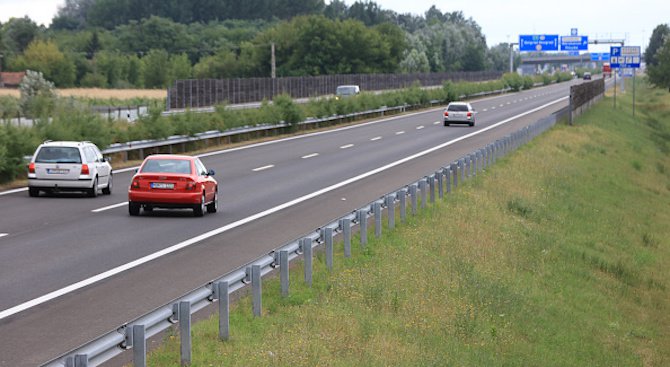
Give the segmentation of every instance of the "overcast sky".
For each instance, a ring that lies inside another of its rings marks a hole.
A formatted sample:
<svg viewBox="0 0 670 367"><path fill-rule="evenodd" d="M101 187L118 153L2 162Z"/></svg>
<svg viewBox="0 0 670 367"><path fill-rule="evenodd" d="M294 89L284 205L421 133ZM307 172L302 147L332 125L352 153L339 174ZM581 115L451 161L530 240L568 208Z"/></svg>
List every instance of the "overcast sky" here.
<svg viewBox="0 0 670 367"><path fill-rule="evenodd" d="M463 11L466 17L471 17L481 26L489 46L508 41L517 42L519 34L547 34L570 35L570 28L578 28L580 35L587 35L591 39L600 38L625 38L628 45L639 45L645 47L654 27L663 23L670 23L670 0L638 0L629 2L626 8L622 7L620 2L577 0L547 1L494 0L375 0L383 9L390 9L400 13L424 14L434 3L442 12ZM66 0L0 0L0 22L6 22L9 18L28 16L39 24L49 25L59 6L64 4ZM610 46L590 46L593 52L608 50ZM349 6L356 0L344 0Z"/></svg>

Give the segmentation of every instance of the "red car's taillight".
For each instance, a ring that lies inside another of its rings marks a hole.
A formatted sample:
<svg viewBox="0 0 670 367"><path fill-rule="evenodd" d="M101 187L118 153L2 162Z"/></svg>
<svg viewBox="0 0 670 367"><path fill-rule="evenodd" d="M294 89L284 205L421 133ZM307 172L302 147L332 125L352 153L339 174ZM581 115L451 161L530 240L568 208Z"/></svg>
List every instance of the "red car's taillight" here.
<svg viewBox="0 0 670 367"><path fill-rule="evenodd" d="M188 181L186 184L186 190L194 190L196 187L196 182L192 181Z"/></svg>
<svg viewBox="0 0 670 367"><path fill-rule="evenodd" d="M139 181L138 179L134 179L131 184L131 188L135 189L139 189L140 185Z"/></svg>
<svg viewBox="0 0 670 367"><path fill-rule="evenodd" d="M81 175L89 175L90 173L89 168L87 164L82 164L81 169Z"/></svg>
<svg viewBox="0 0 670 367"><path fill-rule="evenodd" d="M31 162L28 167L29 174L30 173L35 173L35 163L33 163Z"/></svg>

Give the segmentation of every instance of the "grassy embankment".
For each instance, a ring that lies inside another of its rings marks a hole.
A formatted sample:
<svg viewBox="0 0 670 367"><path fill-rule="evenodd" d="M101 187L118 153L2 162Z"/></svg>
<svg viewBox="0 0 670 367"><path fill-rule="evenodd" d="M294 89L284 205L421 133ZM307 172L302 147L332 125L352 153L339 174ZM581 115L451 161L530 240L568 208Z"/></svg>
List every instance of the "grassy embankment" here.
<svg viewBox="0 0 670 367"><path fill-rule="evenodd" d="M263 318L253 318L249 298L245 298L232 308L230 342L217 341L217 315L194 326L193 366L588 366L668 366L670 360L670 96L666 92L639 87L636 119L631 116L631 93L618 97L616 111L609 97L577 120L574 127L560 125L460 187L457 191L372 243L363 251L356 246L352 259L337 258L335 271L328 275L322 255L315 262L315 281L311 290L303 286L300 265L291 272L291 296L280 299L278 279L264 280ZM178 338L173 333L159 350L149 355L150 366L179 366Z"/></svg>

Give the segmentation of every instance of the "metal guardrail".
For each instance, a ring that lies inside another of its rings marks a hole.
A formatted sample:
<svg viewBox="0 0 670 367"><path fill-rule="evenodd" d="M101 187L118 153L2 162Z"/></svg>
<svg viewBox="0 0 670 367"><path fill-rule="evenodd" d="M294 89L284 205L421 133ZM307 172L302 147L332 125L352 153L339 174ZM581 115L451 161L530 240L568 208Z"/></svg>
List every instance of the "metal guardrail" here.
<svg viewBox="0 0 670 367"><path fill-rule="evenodd" d="M397 212L401 222L406 220L408 209L412 215L444 195L449 194L465 181L472 178L495 162L553 126L561 118L570 112L566 108L561 111L491 143L439 168L433 173L385 195L380 198L264 255L238 269L211 281L197 289L137 319L120 326L116 329L44 365L48 367L77 367L96 366L132 348L134 366L146 366L147 339L175 324L179 323L182 366L191 363L191 315L218 300L219 324L219 338L225 342L230 336L229 312L230 294L251 284L253 314L262 317L262 276L274 271L279 271L282 297L289 295L289 262L297 258L302 258L304 262L304 282L311 287L312 277L313 248L325 246L325 262L328 269L332 269L334 235L342 234L345 258L351 256L352 229L357 226L360 236L360 245L365 246L368 241L369 224L374 227L374 236L381 237L384 213L387 221L386 228L391 231L395 226Z"/></svg>

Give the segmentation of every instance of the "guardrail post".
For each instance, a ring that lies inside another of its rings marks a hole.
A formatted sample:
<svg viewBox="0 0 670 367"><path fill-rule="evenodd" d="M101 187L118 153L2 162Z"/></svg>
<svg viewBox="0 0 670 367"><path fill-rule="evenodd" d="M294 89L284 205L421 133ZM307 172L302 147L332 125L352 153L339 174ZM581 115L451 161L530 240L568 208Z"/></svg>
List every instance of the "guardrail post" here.
<svg viewBox="0 0 670 367"><path fill-rule="evenodd" d="M381 205L378 201L373 204L374 210L373 208L375 220L375 235L376 237L380 237L382 233L382 210Z"/></svg>
<svg viewBox="0 0 670 367"><path fill-rule="evenodd" d="M390 194L386 196L386 204L388 212L387 211L388 228L392 230L395 226L395 200L394 195Z"/></svg>
<svg viewBox="0 0 670 367"><path fill-rule="evenodd" d="M451 171L450 167L445 167L444 169L446 188L446 193L449 194L451 193Z"/></svg>
<svg viewBox="0 0 670 367"><path fill-rule="evenodd" d="M74 366L77 367L88 367L88 356L85 354L76 354L74 358Z"/></svg>
<svg viewBox="0 0 670 367"><path fill-rule="evenodd" d="M465 176L465 158L461 158L458 162L459 163L460 171L460 176L461 182L465 181L466 177Z"/></svg>
<svg viewBox="0 0 670 367"><path fill-rule="evenodd" d="M300 245L304 258L304 276L305 282L309 288L312 286L312 246L311 242L312 242L310 238L303 238Z"/></svg>
<svg viewBox="0 0 670 367"><path fill-rule="evenodd" d="M438 191L439 197L441 200L444 196L444 172L443 170L439 170L434 174L437 178L438 184Z"/></svg>
<svg viewBox="0 0 670 367"><path fill-rule="evenodd" d="M419 187L421 194L421 201L420 205L421 209L424 209L426 205L426 196L427 198L426 188L427 184L426 179L423 179L419 181Z"/></svg>
<svg viewBox="0 0 670 367"><path fill-rule="evenodd" d="M132 325L132 335L133 343L132 341L133 353L133 367L146 367L146 348L145 325Z"/></svg>
<svg viewBox="0 0 670 367"><path fill-rule="evenodd" d="M191 306L190 302L186 301L179 301L179 318L180 340L181 362L181 366L186 366L190 365L192 360L191 355L192 350L191 345L191 315L190 310Z"/></svg>
<svg viewBox="0 0 670 367"><path fill-rule="evenodd" d="M328 270L332 272L333 266L334 251L333 248L333 233L332 228L327 227L321 229L321 236L325 246L326 265Z"/></svg>
<svg viewBox="0 0 670 367"><path fill-rule="evenodd" d="M416 184L412 184L411 186L410 184L410 191L411 211L413 215L416 215L417 209L417 186Z"/></svg>
<svg viewBox="0 0 670 367"><path fill-rule="evenodd" d="M281 296L286 298L289 294L289 254L287 250L280 250L279 255L280 276L281 290Z"/></svg>
<svg viewBox="0 0 670 367"><path fill-rule="evenodd" d="M351 219L349 218L346 218L342 219L340 224L342 229L344 244L344 256L347 258L351 257Z"/></svg>
<svg viewBox="0 0 670 367"><path fill-rule="evenodd" d="M219 339L223 341L228 341L230 334L230 322L229 324L230 316L230 304L229 285L229 281L222 281L217 283L217 287L219 302Z"/></svg>
<svg viewBox="0 0 670 367"><path fill-rule="evenodd" d="M358 213L359 228L360 244L363 249L367 243L367 210L365 209L361 209L357 211L359 212Z"/></svg>
<svg viewBox="0 0 670 367"><path fill-rule="evenodd" d="M430 203L434 203L435 201L435 176L433 175L427 177L428 183L429 193L429 197Z"/></svg>
<svg viewBox="0 0 670 367"><path fill-rule="evenodd" d="M400 214L400 218L402 222L404 222L406 218L406 191L407 190L404 189L397 191L396 196L399 201Z"/></svg>
<svg viewBox="0 0 670 367"><path fill-rule="evenodd" d="M450 165L451 169L451 173L453 176L453 185L454 189L457 188L458 184L458 162L456 161Z"/></svg>
<svg viewBox="0 0 670 367"><path fill-rule="evenodd" d="M256 264L251 266L252 295L253 301L253 313L255 317L262 317L262 291L261 270L261 266Z"/></svg>

